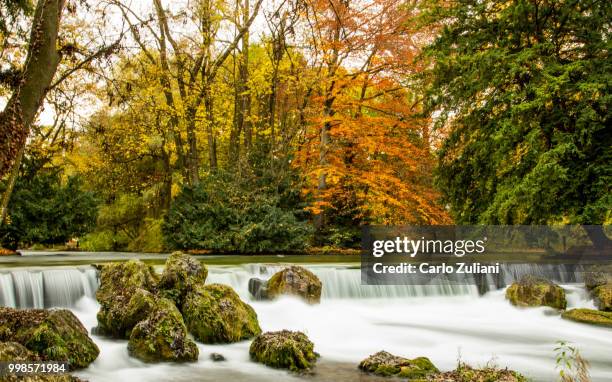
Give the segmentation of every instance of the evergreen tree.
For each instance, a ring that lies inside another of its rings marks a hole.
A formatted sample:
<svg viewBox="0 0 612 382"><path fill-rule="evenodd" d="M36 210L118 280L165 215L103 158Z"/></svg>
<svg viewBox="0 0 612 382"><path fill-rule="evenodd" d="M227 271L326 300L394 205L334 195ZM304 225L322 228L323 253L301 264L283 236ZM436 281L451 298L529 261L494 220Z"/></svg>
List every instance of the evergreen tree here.
<svg viewBox="0 0 612 382"><path fill-rule="evenodd" d="M541 1L543 0L451 1L428 1L422 14L429 28L436 26L440 33L423 55L432 63L423 77L429 110L436 119L438 132L443 136L439 157L438 184L458 223L515 224L572 223L599 224L611 221L612 193L612 130L610 126L611 74L612 64L610 60L612 3L608 1L582 0Z"/></svg>

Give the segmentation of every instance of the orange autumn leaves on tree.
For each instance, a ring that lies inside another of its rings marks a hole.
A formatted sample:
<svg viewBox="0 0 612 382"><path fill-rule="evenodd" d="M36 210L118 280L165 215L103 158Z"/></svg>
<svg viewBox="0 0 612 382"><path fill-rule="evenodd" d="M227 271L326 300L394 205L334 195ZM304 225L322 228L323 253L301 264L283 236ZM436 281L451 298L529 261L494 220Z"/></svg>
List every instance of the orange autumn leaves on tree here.
<svg viewBox="0 0 612 382"><path fill-rule="evenodd" d="M418 117L419 104L406 79L421 68L412 63L419 51L418 42L423 38L409 28L413 15L405 2L393 0L358 1L314 0L309 2L305 11L312 64L319 71L315 77L319 80L313 88L305 142L298 151L297 165L306 170L308 187L305 192L313 195L315 202L311 207L318 229L325 225L326 211L337 208L340 200L351 199L357 206L359 217L362 221L377 224L442 224L450 221L446 211L437 204L438 195L429 181L434 166L428 138L429 121Z"/></svg>

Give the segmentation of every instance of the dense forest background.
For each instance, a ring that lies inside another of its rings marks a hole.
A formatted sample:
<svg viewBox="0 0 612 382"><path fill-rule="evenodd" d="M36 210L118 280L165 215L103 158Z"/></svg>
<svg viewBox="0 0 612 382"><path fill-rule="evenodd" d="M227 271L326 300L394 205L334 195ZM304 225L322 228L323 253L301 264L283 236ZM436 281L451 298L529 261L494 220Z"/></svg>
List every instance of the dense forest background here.
<svg viewBox="0 0 612 382"><path fill-rule="evenodd" d="M237 252L301 251L311 247L346 248L358 246L362 224L610 224L612 220L612 133L610 117L612 3L592 0L489 0L485 1L387 0L195 0L174 1L0 0L0 98L4 108L0 116L0 191L2 198L0 245L9 248L60 245L78 237L81 250L163 251L177 248Z"/></svg>

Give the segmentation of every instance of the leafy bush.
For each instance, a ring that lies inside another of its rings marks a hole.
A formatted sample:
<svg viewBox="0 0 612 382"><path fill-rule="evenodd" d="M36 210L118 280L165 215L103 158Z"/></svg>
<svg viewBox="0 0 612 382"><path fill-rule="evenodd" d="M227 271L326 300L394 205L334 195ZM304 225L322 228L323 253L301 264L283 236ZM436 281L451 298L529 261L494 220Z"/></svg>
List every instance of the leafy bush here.
<svg viewBox="0 0 612 382"><path fill-rule="evenodd" d="M160 253L165 250L165 244L163 241L162 229L163 219L155 219L147 218L142 226L138 236L128 244L128 250L136 252L147 252Z"/></svg>
<svg viewBox="0 0 612 382"><path fill-rule="evenodd" d="M7 248L15 248L20 245L66 243L70 238L82 236L93 229L97 214L97 201L93 194L82 189L81 180L77 177L71 177L63 184L59 171L47 170L38 172L34 177L26 177L18 179L9 203L8 220L0 226L0 243Z"/></svg>
<svg viewBox="0 0 612 382"><path fill-rule="evenodd" d="M226 175L210 175L195 188L186 188L178 195L165 218L162 228L165 240L169 247L176 249L206 249L246 253L291 251L305 249L311 237L312 230L306 221L299 219L302 209L294 205L289 205L278 190L267 187L253 187L239 182Z"/></svg>
<svg viewBox="0 0 612 382"><path fill-rule="evenodd" d="M116 233L110 230L102 230L89 233L80 241L79 246L81 250L96 252L121 250L127 248L130 239L123 233Z"/></svg>

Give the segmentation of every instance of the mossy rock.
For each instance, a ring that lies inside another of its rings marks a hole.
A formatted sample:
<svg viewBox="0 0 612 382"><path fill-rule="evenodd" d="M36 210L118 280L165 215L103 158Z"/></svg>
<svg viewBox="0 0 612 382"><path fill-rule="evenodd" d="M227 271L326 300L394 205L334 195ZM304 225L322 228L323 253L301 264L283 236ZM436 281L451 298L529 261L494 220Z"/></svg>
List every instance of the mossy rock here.
<svg viewBox="0 0 612 382"><path fill-rule="evenodd" d="M171 300L164 298L157 298L154 309L145 320L141 321L135 325L131 332L128 344L128 350L130 355L146 362L159 362L164 361L183 362L196 361L198 358L198 349L195 343L189 338L187 330L182 317L179 311Z"/></svg>
<svg viewBox="0 0 612 382"><path fill-rule="evenodd" d="M207 267L191 256L180 252L174 252L167 259L164 270L161 276L158 286L161 295L171 299L175 302L177 306L181 306L184 298L189 291L193 290L196 286L204 284L208 274Z"/></svg>
<svg viewBox="0 0 612 382"><path fill-rule="evenodd" d="M589 267L585 270L584 275L584 280L585 286L588 290L592 290L600 286L607 284L612 283L612 265L594 265Z"/></svg>
<svg viewBox="0 0 612 382"><path fill-rule="evenodd" d="M385 351L380 351L363 360L359 365L359 369L365 372L372 373L381 376L392 376L404 378L412 381L423 380L427 377L439 371L431 361L425 357L420 357L413 359L409 359L393 355Z"/></svg>
<svg viewBox="0 0 612 382"><path fill-rule="evenodd" d="M612 312L607 312L589 309L573 309L563 313L562 317L566 319L582 323L606 327L612 327Z"/></svg>
<svg viewBox="0 0 612 382"><path fill-rule="evenodd" d="M559 286L548 280L532 276L524 276L519 282L515 282L506 289L506 297L513 305L523 307L547 306L558 309L565 309L567 304L564 290Z"/></svg>
<svg viewBox="0 0 612 382"><path fill-rule="evenodd" d="M24 346L16 342L0 342L0 362L36 362L41 361L40 357L35 353L29 350ZM0 380L4 382L80 382L80 379L67 374L62 374L60 375L32 375L26 376L4 375Z"/></svg>
<svg viewBox="0 0 612 382"><path fill-rule="evenodd" d="M0 362L16 362L35 361L39 361L40 357L35 353L31 351L21 344L16 342L0 342Z"/></svg>
<svg viewBox="0 0 612 382"><path fill-rule="evenodd" d="M460 363L456 369L450 372L438 373L430 376L427 380L429 382L526 382L529 380L519 373L508 369L502 369L490 366L483 368L477 369L463 363Z"/></svg>
<svg viewBox="0 0 612 382"><path fill-rule="evenodd" d="M200 285L186 295L182 311L187 327L197 340L206 343L229 343L249 339L261 333L256 313L251 306L243 302L235 291L229 286L218 284L211 284L206 286Z"/></svg>
<svg viewBox="0 0 612 382"><path fill-rule="evenodd" d="M267 294L268 298L273 299L284 294L298 296L310 303L319 303L321 298L322 284L318 277L310 271L300 266L290 266L274 274L267 282Z"/></svg>
<svg viewBox="0 0 612 382"><path fill-rule="evenodd" d="M114 300L112 304L105 305L99 311L97 315L98 323L98 327L94 329L95 334L111 336L117 338L129 338L133 327L139 322L147 318L154 308L156 303L155 295L143 289L135 289L131 295L125 295L119 296Z"/></svg>
<svg viewBox="0 0 612 382"><path fill-rule="evenodd" d="M41 360L67 362L70 369L85 368L99 356L99 349L89 336L87 331L73 313L68 310L15 309L9 308L0 308L0 341L7 342L17 342L39 356Z"/></svg>
<svg viewBox="0 0 612 382"><path fill-rule="evenodd" d="M593 289L591 293L594 299L595 304L599 310L603 311L612 312L612 282L607 284L599 286Z"/></svg>
<svg viewBox="0 0 612 382"><path fill-rule="evenodd" d="M258 335L253 341L249 350L250 355L253 360L275 368L284 368L293 371L302 371L309 370L314 364L319 355L314 352L314 345L304 333L283 330L275 332L268 332Z"/></svg>
<svg viewBox="0 0 612 382"><path fill-rule="evenodd" d="M105 264L99 267L100 271L100 286L96 294L97 299L100 304L100 309L97 315L98 322L97 333L119 338L129 338L132 328L140 321L146 318L150 311L153 303L153 296L151 292L156 289L157 279L152 267L138 260L132 260L127 262Z"/></svg>

